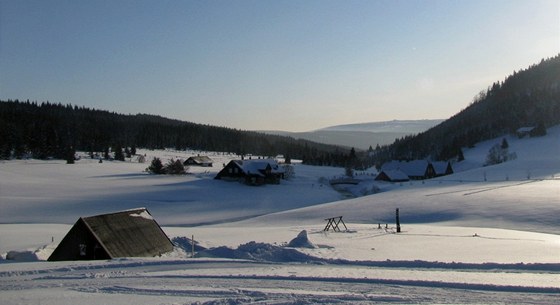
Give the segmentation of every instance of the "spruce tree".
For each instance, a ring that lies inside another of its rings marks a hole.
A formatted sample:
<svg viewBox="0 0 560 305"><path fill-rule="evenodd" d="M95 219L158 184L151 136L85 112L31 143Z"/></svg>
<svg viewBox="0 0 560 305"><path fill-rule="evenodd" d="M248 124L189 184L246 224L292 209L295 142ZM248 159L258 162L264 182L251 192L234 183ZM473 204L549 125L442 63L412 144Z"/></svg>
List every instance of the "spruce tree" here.
<svg viewBox="0 0 560 305"><path fill-rule="evenodd" d="M125 155L123 154L122 147L119 145L117 145L114 150L114 156L115 160L121 161L125 161Z"/></svg>
<svg viewBox="0 0 560 305"><path fill-rule="evenodd" d="M291 156L288 154L286 154L284 159L284 163L287 164L291 164Z"/></svg>
<svg viewBox="0 0 560 305"><path fill-rule="evenodd" d="M175 175L180 175L185 174L185 169L183 164L180 160L176 160L172 159L164 166L163 170L166 174Z"/></svg>
<svg viewBox="0 0 560 305"><path fill-rule="evenodd" d="M457 161L460 162L465 160L464 153L463 155L462 149L459 149L459 151L457 157Z"/></svg>
<svg viewBox="0 0 560 305"><path fill-rule="evenodd" d="M162 163L160 159L156 157L154 157L150 165L146 170L149 172L153 174L164 174L164 168Z"/></svg>
<svg viewBox="0 0 560 305"><path fill-rule="evenodd" d="M11 159L11 150L9 146L7 145L1 145L0 148L0 159L7 160Z"/></svg>
<svg viewBox="0 0 560 305"><path fill-rule="evenodd" d="M507 138L503 138L502 140L501 147L502 149L506 149L509 148L509 144L507 140L505 139Z"/></svg>
<svg viewBox="0 0 560 305"><path fill-rule="evenodd" d="M69 146L66 150L66 163L69 164L74 164L75 162L75 156L76 152L73 146Z"/></svg>
<svg viewBox="0 0 560 305"><path fill-rule="evenodd" d="M545 136L547 133L546 127L545 126L541 121L531 133L531 135L532 137Z"/></svg>

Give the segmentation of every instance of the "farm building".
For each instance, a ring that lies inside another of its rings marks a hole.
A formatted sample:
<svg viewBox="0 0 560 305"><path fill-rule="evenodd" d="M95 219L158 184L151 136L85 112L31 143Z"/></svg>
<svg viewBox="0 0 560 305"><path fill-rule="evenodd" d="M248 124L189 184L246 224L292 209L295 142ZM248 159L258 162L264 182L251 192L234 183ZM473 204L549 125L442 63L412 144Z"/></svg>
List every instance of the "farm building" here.
<svg viewBox="0 0 560 305"><path fill-rule="evenodd" d="M523 138L527 136L531 136L535 129L535 127L533 126L528 126L526 127L522 127L516 130L516 134L519 138Z"/></svg>
<svg viewBox="0 0 560 305"><path fill-rule="evenodd" d="M108 214L79 218L48 259L50 261L85 260L92 260L109 259L123 257L154 257L173 250L173 244L145 207Z"/></svg>
<svg viewBox="0 0 560 305"><path fill-rule="evenodd" d="M413 161L391 161L382 165L380 172L376 178L376 180L396 182L399 182L411 180L421 180L453 174L454 171L450 162L441 161L435 162L431 162L424 160L415 160Z"/></svg>
<svg viewBox="0 0 560 305"><path fill-rule="evenodd" d="M251 185L274 184L278 184L283 177L284 179L284 170L275 160L269 159L252 159L248 160L232 160L216 175L215 179L234 181L239 181Z"/></svg>
<svg viewBox="0 0 560 305"><path fill-rule="evenodd" d="M381 168L381 171L399 170L406 174L411 180L419 180L428 179L432 178L436 176L435 170L432 164L425 160L414 160L412 161L393 161L385 163Z"/></svg>
<svg viewBox="0 0 560 305"><path fill-rule="evenodd" d="M407 174L398 169L394 169L392 170L383 170L376 176L375 180L381 181L396 182L402 182L409 181L410 179Z"/></svg>
<svg viewBox="0 0 560 305"><path fill-rule="evenodd" d="M432 165L435 171L436 178L437 177L453 174L454 172L450 162L440 161L436 162L432 162Z"/></svg>
<svg viewBox="0 0 560 305"><path fill-rule="evenodd" d="M189 157L184 163L185 166L193 166L208 167L212 167L213 165L213 160L207 156L192 156L194 157Z"/></svg>

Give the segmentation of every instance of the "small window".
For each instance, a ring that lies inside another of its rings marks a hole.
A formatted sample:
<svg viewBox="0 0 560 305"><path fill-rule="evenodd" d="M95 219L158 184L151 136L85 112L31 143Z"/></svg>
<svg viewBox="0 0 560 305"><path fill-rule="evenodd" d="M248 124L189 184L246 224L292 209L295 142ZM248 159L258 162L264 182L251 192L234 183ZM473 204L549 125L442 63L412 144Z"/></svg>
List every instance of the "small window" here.
<svg viewBox="0 0 560 305"><path fill-rule="evenodd" d="M81 256L86 256L86 252L87 248L86 244L79 244L80 257Z"/></svg>

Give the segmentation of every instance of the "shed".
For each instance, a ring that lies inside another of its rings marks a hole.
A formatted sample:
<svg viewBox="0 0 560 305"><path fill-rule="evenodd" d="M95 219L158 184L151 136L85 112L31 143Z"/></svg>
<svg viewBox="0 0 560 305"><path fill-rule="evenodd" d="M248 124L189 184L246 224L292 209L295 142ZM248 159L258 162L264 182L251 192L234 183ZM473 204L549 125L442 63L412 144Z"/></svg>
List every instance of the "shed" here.
<svg viewBox="0 0 560 305"><path fill-rule="evenodd" d="M80 217L47 260L52 261L83 260L91 260L110 259L122 257L154 257L173 250L173 244L145 207L118 212L88 217Z"/></svg>
<svg viewBox="0 0 560 305"><path fill-rule="evenodd" d="M213 160L207 156L192 156L194 157L189 157L184 163L184 165L189 166L191 166L212 167L213 165Z"/></svg>
<svg viewBox="0 0 560 305"><path fill-rule="evenodd" d="M516 130L516 135L519 137L517 138L522 138L526 136L531 136L535 129L535 127L533 126L525 126L527 127L522 127Z"/></svg>

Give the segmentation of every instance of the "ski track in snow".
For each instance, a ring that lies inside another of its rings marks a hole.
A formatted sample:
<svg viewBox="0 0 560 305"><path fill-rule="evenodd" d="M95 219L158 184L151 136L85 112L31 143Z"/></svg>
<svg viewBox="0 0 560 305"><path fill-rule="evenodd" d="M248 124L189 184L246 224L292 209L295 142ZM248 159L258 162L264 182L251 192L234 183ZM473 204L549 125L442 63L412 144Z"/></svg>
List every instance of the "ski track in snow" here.
<svg viewBox="0 0 560 305"><path fill-rule="evenodd" d="M522 269L514 270L515 266L507 266L503 271L498 264L491 270L481 272L482 266L455 266L452 271L426 269L431 264L424 262L397 262L391 267L365 267L348 262L340 265L274 264L245 261L217 260L194 260L165 261L151 260L127 260L104 263L72 263L50 269L42 269L32 265L47 267L48 263L21 264L23 270L0 273L0 289L4 304L17 304L12 302L21 291L54 290L64 293L72 292L85 297L94 296L98 300L103 296L119 300L125 296L141 297L157 296L160 302L172 302L176 304L360 304L383 303L407 303L424 304L443 303L470 304L474 303L551 304L560 297L560 283L556 283L556 287L545 287L536 282L534 286L491 283L496 279L507 283L509 278L512 282L527 276ZM552 282L560 276L558 272L534 272L535 278L548 278ZM56 305L59 299L50 303L46 299L36 303ZM447 275L440 280L434 280L438 273ZM448 280L455 273L455 280Z"/></svg>

